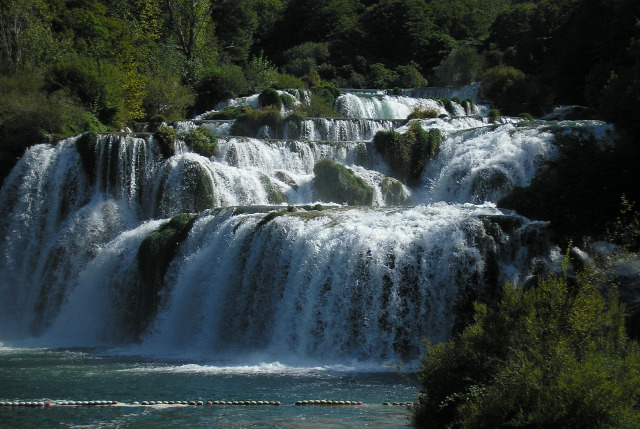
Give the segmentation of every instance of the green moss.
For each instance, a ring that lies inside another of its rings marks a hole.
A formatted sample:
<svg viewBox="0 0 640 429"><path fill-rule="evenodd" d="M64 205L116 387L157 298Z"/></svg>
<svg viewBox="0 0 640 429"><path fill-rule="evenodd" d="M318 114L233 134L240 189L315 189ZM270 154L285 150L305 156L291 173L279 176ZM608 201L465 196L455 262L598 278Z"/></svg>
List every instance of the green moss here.
<svg viewBox="0 0 640 429"><path fill-rule="evenodd" d="M466 98L468 99L464 99L461 104L465 109L468 112L473 110L474 109L475 109L476 104L474 100L471 98Z"/></svg>
<svg viewBox="0 0 640 429"><path fill-rule="evenodd" d="M175 146L176 134L175 130L171 127L167 126L159 126L154 135L154 136L158 143L162 154L165 158L169 158L175 154Z"/></svg>
<svg viewBox="0 0 640 429"><path fill-rule="evenodd" d="M272 220L276 218L284 215L287 214L287 210L281 210L279 211L273 211L266 214L263 218L257 225L257 227L261 227L268 223Z"/></svg>
<svg viewBox="0 0 640 429"><path fill-rule="evenodd" d="M378 132L374 138L374 146L391 168L394 176L400 180L415 183L419 178L426 163L435 156L440 146L442 140L442 136L439 129L431 129L427 132L417 123L413 123L405 134L401 134L394 131L386 131Z"/></svg>
<svg viewBox="0 0 640 429"><path fill-rule="evenodd" d="M444 98L439 98L438 101L440 101L448 112L452 115L456 114L455 113L455 110L453 105L452 100L442 97Z"/></svg>
<svg viewBox="0 0 640 429"><path fill-rule="evenodd" d="M364 180L357 176L349 169L328 159L324 159L317 162L314 167L314 184L317 196L320 200L353 205L370 205L372 201L373 191L371 187L364 182Z"/></svg>
<svg viewBox="0 0 640 429"><path fill-rule="evenodd" d="M212 157L216 155L218 150L217 139L206 127L199 127L190 131L185 138L186 145L193 151L205 157Z"/></svg>
<svg viewBox="0 0 640 429"><path fill-rule="evenodd" d="M143 240L138 249L137 258L140 286L138 301L140 306L139 311L141 329L150 321L157 311L159 303L159 293L164 287L164 276L180 245L187 237L197 217L196 215L183 213L175 216L168 222L164 224L157 230L151 233Z"/></svg>
<svg viewBox="0 0 640 429"><path fill-rule="evenodd" d="M534 120L534 116L529 113L521 113L518 115L521 119L522 118L529 121Z"/></svg>
<svg viewBox="0 0 640 429"><path fill-rule="evenodd" d="M76 149L80 155L82 165L85 173L89 177L91 184L95 183L96 177L96 162L98 143L98 134L94 132L89 132L80 136L76 141Z"/></svg>

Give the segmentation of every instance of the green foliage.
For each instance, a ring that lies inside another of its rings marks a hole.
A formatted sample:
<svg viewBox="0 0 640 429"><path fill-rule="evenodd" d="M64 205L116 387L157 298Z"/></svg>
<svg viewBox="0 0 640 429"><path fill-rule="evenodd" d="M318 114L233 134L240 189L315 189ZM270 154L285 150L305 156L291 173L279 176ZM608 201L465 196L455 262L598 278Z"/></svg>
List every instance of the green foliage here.
<svg viewBox="0 0 640 429"><path fill-rule="evenodd" d="M292 89L301 89L305 87L304 82L300 79L294 76L284 73L286 74L278 74L274 87L281 89L287 90Z"/></svg>
<svg viewBox="0 0 640 429"><path fill-rule="evenodd" d="M624 194L621 196L621 206L619 214L608 229L608 235L611 242L621 246L627 251L636 253L640 251L640 214L635 208L636 203L628 200Z"/></svg>
<svg viewBox="0 0 640 429"><path fill-rule="evenodd" d="M394 176L399 179L411 183L417 183L424 167L428 161L434 157L440 147L442 140L442 135L439 129L434 128L426 131L421 127L419 123L413 123L405 134L401 134L394 131L383 131L376 133L373 141L376 149L390 166Z"/></svg>
<svg viewBox="0 0 640 429"><path fill-rule="evenodd" d="M274 106L279 109L283 104L282 100L279 94L275 89L271 88L266 88L259 94L259 103L261 107Z"/></svg>
<svg viewBox="0 0 640 429"><path fill-rule="evenodd" d="M373 190L363 179L357 176L349 169L328 159L322 159L315 164L314 169L314 185L317 198L323 201L341 203L345 203L351 205L371 205L373 196Z"/></svg>
<svg viewBox="0 0 640 429"><path fill-rule="evenodd" d="M485 63L483 56L478 53L476 49L470 46L461 46L463 47L454 48L451 52L434 70L434 75L439 85L444 86L463 86L479 80L480 76L484 69Z"/></svg>
<svg viewBox="0 0 640 429"><path fill-rule="evenodd" d="M524 112L526 113L521 113L517 116L519 117L529 121L534 120L534 118L532 114Z"/></svg>
<svg viewBox="0 0 640 429"><path fill-rule="evenodd" d="M419 70L417 64L411 63L407 65L401 65L397 66L394 70L396 75L395 85L401 88L407 88L426 87L428 83Z"/></svg>
<svg viewBox="0 0 640 429"><path fill-rule="evenodd" d="M206 127L199 127L190 131L184 139L186 145L194 152L206 157L212 157L216 155L218 150L217 139Z"/></svg>
<svg viewBox="0 0 640 429"><path fill-rule="evenodd" d="M169 158L175 154L175 141L177 137L175 131L172 127L168 126L161 126L157 128L154 134L154 137L158 143L162 154L165 158Z"/></svg>
<svg viewBox="0 0 640 429"><path fill-rule="evenodd" d="M176 120L184 118L188 108L194 104L195 100L195 93L188 87L182 84L177 75L167 72L155 73L148 77L145 87L145 94L141 104L148 118L157 115L162 115L172 120Z"/></svg>
<svg viewBox="0 0 640 429"><path fill-rule="evenodd" d="M369 86L373 88L379 88L383 89L392 87L398 79L398 75L393 71L386 68L384 64L380 63L370 64L369 69L368 78Z"/></svg>
<svg viewBox="0 0 640 429"><path fill-rule="evenodd" d="M164 288L164 276L180 245L187 237L197 217L196 215L183 213L175 216L168 222L164 224L157 230L148 235L141 243L137 255L137 260L141 286L139 295L140 308L137 309L143 327L150 321L157 311L160 299L159 292Z"/></svg>
<svg viewBox="0 0 640 429"><path fill-rule="evenodd" d="M277 81L278 72L275 66L265 57L263 51L257 56L255 56L245 65L244 72L247 82L249 90L254 93L261 92L264 88L273 87Z"/></svg>
<svg viewBox="0 0 640 429"><path fill-rule="evenodd" d="M125 103L125 89L123 85L127 80L127 76L124 71L111 63L96 61L92 59L75 56L69 56L51 66L45 78L44 87L47 92L63 91L76 99L87 109L99 119L102 123L118 127L130 120Z"/></svg>
<svg viewBox="0 0 640 429"><path fill-rule="evenodd" d="M149 132L156 132L161 125L167 123L167 119L162 115L158 114L153 116L149 119L148 126L148 128L147 126Z"/></svg>
<svg viewBox="0 0 640 429"><path fill-rule="evenodd" d="M495 123L500 121L501 115L499 110L497 109L490 109L488 113L488 119L490 123Z"/></svg>
<svg viewBox="0 0 640 429"><path fill-rule="evenodd" d="M196 107L199 110L209 110L215 107L218 102L246 94L250 91L249 84L242 68L237 65L221 65L220 67L210 70L206 73L195 87L197 92Z"/></svg>
<svg viewBox="0 0 640 429"><path fill-rule="evenodd" d="M454 115L455 113L455 109L451 99L446 98L444 97L442 98L438 98L438 101L442 103L445 108L445 109L449 114Z"/></svg>
<svg viewBox="0 0 640 429"><path fill-rule="evenodd" d="M238 115L231 128L231 135L255 137L260 129L261 128L266 125L276 131L282 118L279 109L275 108L267 108L260 110L256 110L250 107L246 107L241 114Z"/></svg>
<svg viewBox="0 0 640 429"><path fill-rule="evenodd" d="M407 120L416 119L429 119L438 118L440 114L439 110L434 108L430 108L416 107L412 111L407 118Z"/></svg>
<svg viewBox="0 0 640 429"><path fill-rule="evenodd" d="M312 70L316 69L329 58L329 48L327 43L306 42L288 49L284 53L284 63L283 68L285 72L293 74L295 76L303 76L307 74Z"/></svg>
<svg viewBox="0 0 640 429"><path fill-rule="evenodd" d="M619 215L620 197L624 193L629 201L636 201L640 199L637 187L630 182L628 178L637 165L636 140L631 138L628 142L620 140L613 147L599 141L592 135L575 132L557 134L554 141L559 154L535 175L528 187L517 187L497 203L500 207L513 209L523 215L533 219L550 221L549 227L557 243L565 243L570 239L579 243L585 235L597 239L605 239L608 222L613 221Z"/></svg>
<svg viewBox="0 0 640 429"><path fill-rule="evenodd" d="M497 66L486 71L482 79L481 89L484 96L488 98L500 109L509 115L516 115L520 112L525 111L530 111L538 115L547 105L548 100L536 80L527 76L521 71L512 67L502 66Z"/></svg>
<svg viewBox="0 0 640 429"><path fill-rule="evenodd" d="M412 413L415 427L450 427L469 428L538 427L625 428L640 427L640 376L640 351L637 344L628 340L624 330L624 312L614 296L605 299L597 288L589 282L590 275L582 275L575 284L560 276L541 279L538 285L526 290L508 283L504 289L504 297L494 310L476 303L474 322L457 337L444 344L429 346L421 361L419 376L421 383L419 402Z"/></svg>

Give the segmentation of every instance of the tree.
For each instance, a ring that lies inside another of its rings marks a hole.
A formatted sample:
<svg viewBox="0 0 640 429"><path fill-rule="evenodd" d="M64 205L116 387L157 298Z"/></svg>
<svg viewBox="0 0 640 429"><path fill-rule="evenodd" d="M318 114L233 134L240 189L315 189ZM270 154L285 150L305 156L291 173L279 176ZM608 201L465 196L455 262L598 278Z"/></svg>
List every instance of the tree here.
<svg viewBox="0 0 640 429"><path fill-rule="evenodd" d="M422 383L419 402L412 415L416 427L497 428L532 427L640 428L640 349L636 343L628 340L624 330L624 309L620 307L615 296L605 298L593 284L589 274L585 273L575 282L569 281L565 276L547 277L531 288L506 284L502 301L493 310L482 304L475 304L475 321L456 338L445 344L430 347L422 358L419 375Z"/></svg>
<svg viewBox="0 0 640 429"><path fill-rule="evenodd" d="M167 4L172 33L176 40L176 46L178 50L184 56L183 73L183 80L192 87L196 84L201 70L207 67L204 65L215 57L215 45L216 41L213 31L212 12L214 6L210 0L167 0Z"/></svg>
<svg viewBox="0 0 640 429"><path fill-rule="evenodd" d="M55 50L50 27L50 17L45 2L41 0L0 0L0 55L2 70L9 72L15 72L19 67L30 66L36 67L45 62L47 57Z"/></svg>

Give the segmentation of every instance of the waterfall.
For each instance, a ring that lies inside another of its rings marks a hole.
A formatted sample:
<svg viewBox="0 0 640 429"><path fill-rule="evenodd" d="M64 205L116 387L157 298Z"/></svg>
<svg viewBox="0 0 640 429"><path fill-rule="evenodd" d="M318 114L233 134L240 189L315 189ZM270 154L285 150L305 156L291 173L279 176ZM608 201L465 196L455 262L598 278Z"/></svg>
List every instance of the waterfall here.
<svg viewBox="0 0 640 429"><path fill-rule="evenodd" d="M295 140L282 135L271 139L228 136L232 121L205 121L199 118L174 124L178 132L175 155L167 156L151 134L104 133L93 140L85 136L30 147L5 180L0 191L0 234L0 340L29 340L36 344L63 346L124 346L136 343L137 352L168 355L184 352L218 360L253 352L278 360L296 356L301 359L378 361L417 360L423 338L442 342L467 320L473 300L492 301L503 282L528 275L533 261L550 261L554 251L545 238L544 224L496 209L495 202L516 186L525 186L547 158L554 157L553 134L577 128L602 133L607 126L596 121L570 122L522 121L507 118L501 124L489 124L484 116L468 116L457 102L455 115L404 122L415 106L446 113L443 103L432 99L379 94L345 93L335 101L345 119L303 119ZM443 141L413 187L399 181L372 143L376 132L393 130L404 135L415 122L425 130L439 129ZM351 181L370 190L370 206L353 206L319 197L314 166L325 159L340 167L336 187ZM218 136L218 153L210 158L191 152L180 139L196 126L205 126ZM230 101L227 105L253 104L256 96ZM299 92L295 102L308 103L308 93ZM168 261L165 265L148 263L162 257ZM193 213L194 217L180 218L179 213Z"/></svg>

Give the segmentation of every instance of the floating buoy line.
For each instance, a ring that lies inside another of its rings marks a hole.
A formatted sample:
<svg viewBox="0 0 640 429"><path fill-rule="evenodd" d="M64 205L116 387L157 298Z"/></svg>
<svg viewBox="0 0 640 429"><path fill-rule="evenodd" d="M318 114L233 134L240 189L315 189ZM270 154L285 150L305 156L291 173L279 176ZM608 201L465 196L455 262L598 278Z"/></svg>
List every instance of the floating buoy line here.
<svg viewBox="0 0 640 429"><path fill-rule="evenodd" d="M196 401L135 401L129 404L113 400L114 401L42 401L36 402L14 401L0 401L0 407L35 407L48 408L54 406L120 406L124 407L159 406L188 406L221 405L244 406L281 406L281 401L253 401L255 400L243 401L212 400L204 401L200 400ZM316 405L339 406L347 405L354 406L360 406L365 404L361 401L325 400L302 400L294 402L296 406ZM412 406L413 402L385 402L381 405L390 406Z"/></svg>

